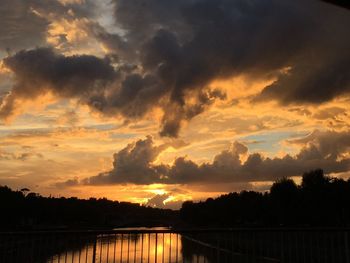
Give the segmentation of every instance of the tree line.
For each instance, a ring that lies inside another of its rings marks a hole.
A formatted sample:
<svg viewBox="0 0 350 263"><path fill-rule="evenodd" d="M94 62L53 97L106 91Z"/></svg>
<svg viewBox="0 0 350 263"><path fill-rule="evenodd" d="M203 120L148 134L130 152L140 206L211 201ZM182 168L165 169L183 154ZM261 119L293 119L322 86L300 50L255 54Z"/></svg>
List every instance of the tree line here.
<svg viewBox="0 0 350 263"><path fill-rule="evenodd" d="M314 170L303 174L301 184L297 185L292 179L286 178L278 180L271 186L270 191L265 193L250 191L235 192L223 195L215 199L210 198L203 202L196 203L188 201L183 204L180 211L180 215L183 221L190 225L205 227L228 227L261 226L265 227L288 226L310 227L321 226L338 227L350 225L350 179L346 181L342 179L334 178L325 175L322 170Z"/></svg>
<svg viewBox="0 0 350 263"><path fill-rule="evenodd" d="M30 192L26 188L15 191L6 186L0 186L0 209L1 213L0 220L0 229L5 230L33 230L40 229L91 228L106 228L121 227L144 226L152 226L167 225L175 220L177 216L177 212L170 210L142 206L134 203L113 201L103 198L98 199L94 198L86 199L79 199L75 197L68 198L62 197L58 198L54 197L44 197L36 193Z"/></svg>
<svg viewBox="0 0 350 263"><path fill-rule="evenodd" d="M147 207L135 203L112 201L105 198L79 199L75 197L68 198L44 197L25 188L15 191L6 186L0 186L0 230L15 230L65 228L105 228L139 226L156 226L199 227L248 227L303 226L307 227L314 226L350 226L350 179L346 181L342 179L329 177L321 170L315 170L303 174L301 184L297 185L292 179L286 178L279 179L273 184L268 192L243 191L226 194L214 199L210 197L205 201L195 203L191 201L185 201L179 211Z"/></svg>

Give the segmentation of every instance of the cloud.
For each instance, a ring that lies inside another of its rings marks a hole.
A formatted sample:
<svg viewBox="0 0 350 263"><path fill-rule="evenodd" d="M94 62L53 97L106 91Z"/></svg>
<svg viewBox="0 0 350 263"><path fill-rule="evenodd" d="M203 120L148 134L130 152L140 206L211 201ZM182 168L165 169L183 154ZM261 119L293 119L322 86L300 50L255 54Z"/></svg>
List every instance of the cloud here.
<svg viewBox="0 0 350 263"><path fill-rule="evenodd" d="M160 194L153 196L154 197L148 199L147 203L144 205L154 207L163 208L165 207L165 203L164 201L168 199L171 196L168 194Z"/></svg>
<svg viewBox="0 0 350 263"><path fill-rule="evenodd" d="M0 21L1 25L0 30L0 51L16 52L22 49L32 48L38 46L46 45L46 41L47 31L54 17L67 18L91 18L95 17L94 10L96 10L96 6L93 2L89 0L82 3L77 2L65 3L55 0L50 1L30 0L3 0L0 9Z"/></svg>
<svg viewBox="0 0 350 263"><path fill-rule="evenodd" d="M4 100L0 110L0 117L5 118L12 115L19 100L24 99L33 99L43 94L50 92L62 98L77 97L81 100L86 101L90 100L90 103L94 103L90 98L96 93L103 92L104 87L116 77L116 73L108 58L101 59L94 56L87 55L73 56L66 56L58 54L52 49L48 48L40 48L38 49L18 52L13 56L8 57L3 60L5 67L14 72L16 81L11 91Z"/></svg>
<svg viewBox="0 0 350 263"><path fill-rule="evenodd" d="M66 181L62 182L58 182L54 184L55 187L60 188L65 188L69 187L78 186L79 184L79 182L77 178L73 178L75 179L70 179Z"/></svg>
<svg viewBox="0 0 350 263"><path fill-rule="evenodd" d="M163 115L161 119L161 136L177 137L183 124L206 110L218 100L225 100L226 96L222 90L209 88L211 81L243 75L253 78L276 78L275 82L268 86L256 97L254 101L277 100L282 104L297 103L322 103L349 92L349 52L350 39L347 26L350 21L347 11L321 2L258 0L249 1L209 0L114 0L115 31L111 32L101 26L97 21L92 7L94 1L88 1L83 5L76 1L62 2L53 1L46 5L37 1L31 0L35 9L36 19L41 19L42 14L49 13L55 18L78 17L84 18L84 32L91 38L97 39L109 53L104 59L86 55L74 56L63 56L47 49L37 49L20 52L5 59L5 64L14 74L17 80L1 111L3 117L13 112L18 105L17 98L28 99L48 90L61 97L74 97L105 115L112 116L121 116L127 120L133 120L147 117L149 113L156 109L161 109Z"/></svg>
<svg viewBox="0 0 350 263"><path fill-rule="evenodd" d="M304 138L291 140L287 142L294 144L308 145L310 149L312 149L317 148L318 155L319 154L326 159L330 159L335 160L338 158L345 158L348 150L350 147L350 133L347 131L342 132L328 131L322 131L316 130ZM303 153L307 153L305 150ZM312 151L310 150L309 153Z"/></svg>
<svg viewBox="0 0 350 263"><path fill-rule="evenodd" d="M241 73L257 75L275 74L277 78L276 82L264 90L260 97L266 99L278 99L284 102L322 102L349 91L349 50L350 38L346 32L350 20L347 11L318 2L292 1L231 1L223 0L215 1L201 0L195 1L117 0L115 14L117 23L126 31L125 41L140 51L143 66L155 71L168 85L172 86L172 96L182 103L185 90L204 87L210 80L235 75ZM288 74L276 74L282 68L290 68Z"/></svg>
<svg viewBox="0 0 350 263"><path fill-rule="evenodd" d="M0 9L0 20L1 24L0 31L0 51L3 51L7 49L12 50L16 50L24 48L28 48L37 45L44 44L44 38L47 25L48 24L46 20L39 17L35 14L31 8L31 1L21 0L3 0Z"/></svg>
<svg viewBox="0 0 350 263"><path fill-rule="evenodd" d="M139 184L147 184L151 181L155 182L160 181L160 174L166 171L166 166L153 166L152 164L160 153L168 147L167 145L154 146L152 137L148 136L145 140L139 140L134 143L129 144L123 149L114 155L114 161L113 163L114 169L111 174L109 173L104 173L97 176L89 178L85 183L92 184L101 184L136 182Z"/></svg>
<svg viewBox="0 0 350 263"><path fill-rule="evenodd" d="M233 142L230 149L223 151L215 156L212 162L200 164L198 164L185 157L179 157L175 159L173 164L155 164L154 162L159 154L169 146L164 145L155 146L151 137L129 144L123 149L114 155L113 169L112 170L84 180L83 183L96 185L105 184L124 184L128 183L137 184L151 184L155 183L170 184L204 184L239 183L249 182L272 181L282 177L297 176L308 170L319 168L324 169L326 173L334 173L345 172L350 169L350 160L347 154L350 148L350 136L349 132L339 133L331 131L322 132L316 131L314 133L303 138L290 141L294 143L302 144L302 148L296 155L292 156L288 154L282 157L266 158L258 153L249 153L247 147L239 142Z"/></svg>
<svg viewBox="0 0 350 263"><path fill-rule="evenodd" d="M16 153L5 151L0 149L0 161L4 161L15 160L25 161L31 158L39 158L39 159L43 158L43 155L41 153L29 152Z"/></svg>
<svg viewBox="0 0 350 263"><path fill-rule="evenodd" d="M170 209L177 210L181 208L182 204L185 200L172 200L172 196L169 194L158 194L150 198L149 198L147 202L143 205L147 206L161 208L166 209Z"/></svg>
<svg viewBox="0 0 350 263"><path fill-rule="evenodd" d="M345 108L337 107L330 107L320 110L313 115L314 118L317 119L322 120L331 119L335 119L335 120L339 119L339 117L343 116L343 117L347 116L347 111Z"/></svg>
<svg viewBox="0 0 350 263"><path fill-rule="evenodd" d="M255 101L264 100L276 99L283 104L299 103L297 104L309 103L318 104L329 101L342 95L349 95L350 89L350 53L346 47L337 47L337 53L327 56L320 56L309 58L305 56L304 61L301 61L297 64L287 73L281 76L272 84L264 89ZM348 46L350 43L350 37L344 40Z"/></svg>

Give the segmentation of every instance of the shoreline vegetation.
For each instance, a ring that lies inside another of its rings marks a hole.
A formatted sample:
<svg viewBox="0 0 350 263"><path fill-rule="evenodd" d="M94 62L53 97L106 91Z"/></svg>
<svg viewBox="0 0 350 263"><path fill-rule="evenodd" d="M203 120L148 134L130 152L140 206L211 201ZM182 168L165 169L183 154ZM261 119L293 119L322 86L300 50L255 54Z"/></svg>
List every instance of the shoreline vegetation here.
<svg viewBox="0 0 350 263"><path fill-rule="evenodd" d="M103 198L79 199L75 197L67 198L44 197L25 188L19 191L15 191L6 186L0 186L0 207L2 214L0 218L0 231L54 230L77 229L110 229L124 227L155 227L159 226L168 227L226 228L233 227L350 227L350 181L326 176L322 170L314 170L304 174L300 185L296 184L292 179L284 178L278 180L271 187L270 191L265 193L252 191L232 192L216 198L209 198L205 201L198 202L186 201L178 211L143 206L134 203L113 201Z"/></svg>

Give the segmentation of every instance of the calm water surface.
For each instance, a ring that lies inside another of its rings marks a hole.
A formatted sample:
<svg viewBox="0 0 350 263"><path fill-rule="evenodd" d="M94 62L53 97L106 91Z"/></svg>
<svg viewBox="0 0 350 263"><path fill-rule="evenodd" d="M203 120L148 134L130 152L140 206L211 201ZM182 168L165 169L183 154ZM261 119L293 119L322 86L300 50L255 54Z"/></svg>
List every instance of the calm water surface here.
<svg viewBox="0 0 350 263"><path fill-rule="evenodd" d="M189 262L193 259L183 259L182 239L180 234L160 233L157 234L153 233L149 234L143 233L145 234L118 234L98 235L97 242L88 242L80 248L65 251L52 256L46 263L56 262L54 263L63 262L79 263L82 262L93 262L94 255L98 263L121 262ZM167 230L167 228L123 228L123 230ZM202 255L192 255L196 257L196 261L201 262L208 262Z"/></svg>

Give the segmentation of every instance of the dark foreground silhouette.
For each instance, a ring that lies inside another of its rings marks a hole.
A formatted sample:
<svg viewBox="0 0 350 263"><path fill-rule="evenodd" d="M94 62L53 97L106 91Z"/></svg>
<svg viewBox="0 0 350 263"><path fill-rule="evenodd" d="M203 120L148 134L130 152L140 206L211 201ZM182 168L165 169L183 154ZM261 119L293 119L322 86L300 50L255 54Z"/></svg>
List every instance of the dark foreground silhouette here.
<svg viewBox="0 0 350 263"><path fill-rule="evenodd" d="M1 213L0 222L0 230L36 230L40 229L75 228L107 228L120 227L143 226L167 226L178 217L176 211L140 206L142 205L126 202L111 201L104 198L101 199L91 198L87 200L75 198L67 198L43 197L36 193L26 193L29 189L23 189L20 191L14 191L5 186L0 187L0 209Z"/></svg>
<svg viewBox="0 0 350 263"><path fill-rule="evenodd" d="M137 204L92 198L88 199L43 197L35 193L27 193L28 189L24 189L16 192L5 186L0 187L0 230L15 230L65 228L108 228L128 226L171 226L184 227L188 226L211 227L238 227L247 226L251 227L290 226L306 227L323 226L331 226L342 227L350 225L350 181L325 176L322 170L316 170L304 174L300 187L293 180L285 178L277 181L273 184L269 192L264 193L251 191L245 191L223 195L215 199L209 198L204 202L194 203L190 201L185 202L179 211L146 207Z"/></svg>
<svg viewBox="0 0 350 263"><path fill-rule="evenodd" d="M284 178L277 181L273 184L269 192L264 193L249 191L245 191L223 195L215 199L210 198L203 202L195 203L188 201L184 203L180 211L181 219L191 225L206 227L212 226L221 227L246 226L303 226L307 227L322 226L333 226L342 227L350 225L350 180L345 181L341 179L328 177L324 174L322 170L314 170L303 175L300 187L291 179Z"/></svg>

